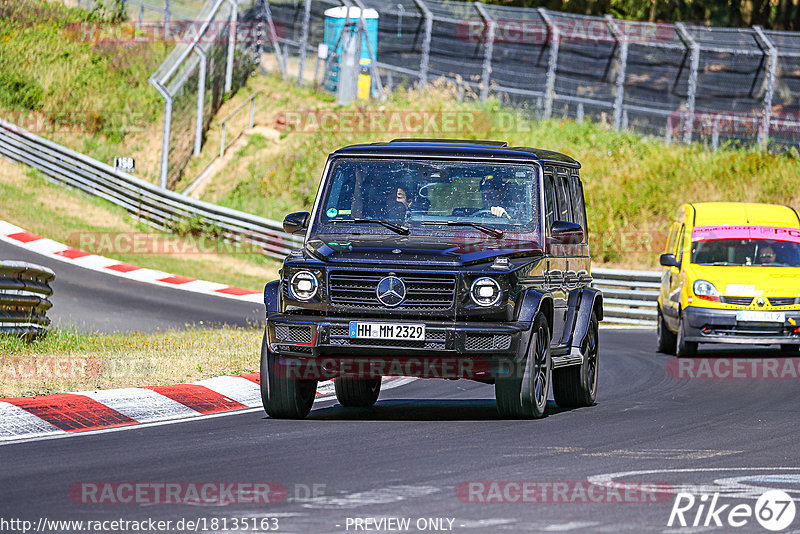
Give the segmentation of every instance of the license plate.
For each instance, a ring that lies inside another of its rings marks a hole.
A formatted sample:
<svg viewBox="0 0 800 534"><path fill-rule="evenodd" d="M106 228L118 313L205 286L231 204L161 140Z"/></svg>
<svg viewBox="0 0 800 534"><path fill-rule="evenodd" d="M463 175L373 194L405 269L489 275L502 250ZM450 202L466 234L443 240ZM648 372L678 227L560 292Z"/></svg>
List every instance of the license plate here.
<svg viewBox="0 0 800 534"><path fill-rule="evenodd" d="M736 320L744 322L768 322L785 323L785 312L753 311L739 311L736 315Z"/></svg>
<svg viewBox="0 0 800 534"><path fill-rule="evenodd" d="M425 325L413 324L385 323L357 322L350 322L349 329L349 338L356 338L384 339L399 340L410 340L425 341Z"/></svg>

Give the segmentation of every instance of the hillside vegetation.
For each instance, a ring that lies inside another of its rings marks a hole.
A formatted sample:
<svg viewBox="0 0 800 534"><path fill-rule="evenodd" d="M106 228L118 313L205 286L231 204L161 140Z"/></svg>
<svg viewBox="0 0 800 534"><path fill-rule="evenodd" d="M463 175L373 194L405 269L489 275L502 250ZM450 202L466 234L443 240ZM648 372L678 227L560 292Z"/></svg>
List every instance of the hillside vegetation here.
<svg viewBox="0 0 800 534"><path fill-rule="evenodd" d="M280 136L272 138L255 133L239 148L233 162L206 187L203 198L280 221L287 212L311 209L327 153L349 143L384 141L400 137L434 137L505 140L514 145L545 148L567 153L582 162L593 256L602 263L631 267L652 268L657 265L657 255L664 244L664 231L680 203L695 201L745 201L787 204L800 208L800 164L796 152L780 155L749 150L732 149L713 152L700 145L667 145L662 141L614 131L608 124L562 120L532 120L492 99L483 106L473 100L459 101L453 88L441 84L423 91L397 90L387 102L360 102L338 112L332 96L275 79L260 77L252 80L237 98L245 98L250 91L262 90L266 95L258 100L256 124L279 131ZM465 124L447 131L410 131L390 128L392 122L376 122L375 117L401 117L412 110L430 117L450 117Z"/></svg>

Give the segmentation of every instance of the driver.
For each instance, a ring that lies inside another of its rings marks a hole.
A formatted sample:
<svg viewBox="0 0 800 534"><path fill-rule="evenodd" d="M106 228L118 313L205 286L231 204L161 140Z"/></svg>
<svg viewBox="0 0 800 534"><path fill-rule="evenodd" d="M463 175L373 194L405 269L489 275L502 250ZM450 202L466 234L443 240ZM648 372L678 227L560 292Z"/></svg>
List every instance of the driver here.
<svg viewBox="0 0 800 534"><path fill-rule="evenodd" d="M758 254L759 264L771 264L776 262L777 256L776 252L770 245L766 245L766 246L760 249Z"/></svg>
<svg viewBox="0 0 800 534"><path fill-rule="evenodd" d="M482 179L480 186L481 193L485 210L489 210L494 217L504 217L511 218L511 217L504 205L508 206L508 192L507 187L503 180L489 175Z"/></svg>

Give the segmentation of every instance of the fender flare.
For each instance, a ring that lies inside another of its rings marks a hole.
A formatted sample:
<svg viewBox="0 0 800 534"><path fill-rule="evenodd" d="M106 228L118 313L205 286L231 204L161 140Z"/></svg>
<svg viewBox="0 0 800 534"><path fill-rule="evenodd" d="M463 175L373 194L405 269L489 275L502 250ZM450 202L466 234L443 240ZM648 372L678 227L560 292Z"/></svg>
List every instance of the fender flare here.
<svg viewBox="0 0 800 534"><path fill-rule="evenodd" d="M546 314L549 327L552 334L553 308L553 301L551 297L533 289L525 291L517 316L519 322L523 322L531 324L536 316L540 311Z"/></svg>
<svg viewBox="0 0 800 534"><path fill-rule="evenodd" d="M268 318L271 313L275 313L280 311L280 281L276 280L266 284L264 290L264 300L266 316Z"/></svg>
<svg viewBox="0 0 800 534"><path fill-rule="evenodd" d="M579 348L582 346L587 334L592 311L596 312L598 321L603 321L603 296L600 290L593 288L585 288L580 291L580 298L575 315L575 325L572 334L571 346Z"/></svg>

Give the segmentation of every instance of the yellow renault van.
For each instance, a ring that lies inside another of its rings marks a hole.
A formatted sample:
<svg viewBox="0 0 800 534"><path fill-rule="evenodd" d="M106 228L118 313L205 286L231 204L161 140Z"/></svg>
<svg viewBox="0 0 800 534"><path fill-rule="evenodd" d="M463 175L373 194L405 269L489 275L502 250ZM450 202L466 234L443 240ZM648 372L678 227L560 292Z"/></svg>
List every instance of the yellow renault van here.
<svg viewBox="0 0 800 534"><path fill-rule="evenodd" d="M659 262L664 266L658 303L658 351L690 357L695 354L699 343L779 344L784 351L796 351L800 345L800 218L794 209L786 206L744 203L700 203L681 206L671 227L665 251Z"/></svg>

